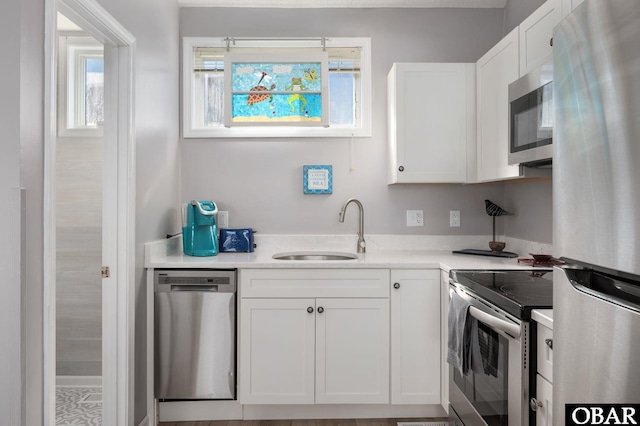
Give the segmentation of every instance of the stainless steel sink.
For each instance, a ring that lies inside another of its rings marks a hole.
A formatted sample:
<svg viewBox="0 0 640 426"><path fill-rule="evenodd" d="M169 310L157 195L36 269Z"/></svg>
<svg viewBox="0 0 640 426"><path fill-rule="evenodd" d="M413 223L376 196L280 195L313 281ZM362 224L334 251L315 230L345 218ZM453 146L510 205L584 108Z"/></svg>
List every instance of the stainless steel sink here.
<svg viewBox="0 0 640 426"><path fill-rule="evenodd" d="M304 251L300 252L294 252L278 253L273 255L272 258L278 260L303 260L307 261L312 260L328 261L347 260L353 260L358 258L357 254L342 252L309 251Z"/></svg>

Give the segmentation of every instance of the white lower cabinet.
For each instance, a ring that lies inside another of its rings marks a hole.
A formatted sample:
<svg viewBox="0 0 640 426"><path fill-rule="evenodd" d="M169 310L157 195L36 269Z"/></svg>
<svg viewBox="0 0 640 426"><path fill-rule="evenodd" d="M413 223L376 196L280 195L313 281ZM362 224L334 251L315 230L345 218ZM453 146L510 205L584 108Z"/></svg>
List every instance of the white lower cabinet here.
<svg viewBox="0 0 640 426"><path fill-rule="evenodd" d="M389 270L310 270L306 272L299 270L266 270L263 277L258 269L241 276L239 371L240 377L240 403L245 404L359 404L371 403L384 404L389 402ZM274 290L275 297L244 297L242 293L255 294L255 284L269 281L278 289L280 280L285 283L294 281L302 283L297 295L321 293L324 297L284 297L280 290ZM354 287L339 285L345 282L345 277L353 279L359 293L370 286L373 297L366 299L366 291L358 297L352 297ZM380 279L386 276L386 293L380 297ZM313 289L313 281L322 288Z"/></svg>
<svg viewBox="0 0 640 426"><path fill-rule="evenodd" d="M315 403L338 404L389 403L389 299L316 299L316 386Z"/></svg>
<svg viewBox="0 0 640 426"><path fill-rule="evenodd" d="M552 426L552 416L553 408L552 404L553 384L553 330L538 322L537 325L537 338L536 393L535 400L532 400L532 405L536 406L536 426Z"/></svg>
<svg viewBox="0 0 640 426"><path fill-rule="evenodd" d="M315 346L315 299L243 299L241 303L240 358L240 401L245 404L314 404ZM313 313L307 312L310 307Z"/></svg>
<svg viewBox="0 0 640 426"><path fill-rule="evenodd" d="M392 287L391 292L391 404L440 404L442 380L441 375L442 366L441 349L441 325L440 270L391 270Z"/></svg>
<svg viewBox="0 0 640 426"><path fill-rule="evenodd" d="M553 389L552 384L539 374L536 375L537 399L539 405L536 411L536 426L552 426L552 399Z"/></svg>

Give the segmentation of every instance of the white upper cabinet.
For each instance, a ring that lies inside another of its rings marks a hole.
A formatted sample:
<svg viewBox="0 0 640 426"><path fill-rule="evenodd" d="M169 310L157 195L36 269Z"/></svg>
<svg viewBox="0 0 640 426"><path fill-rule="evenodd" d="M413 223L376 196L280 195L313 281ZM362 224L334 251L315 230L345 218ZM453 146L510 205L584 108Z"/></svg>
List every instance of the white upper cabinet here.
<svg viewBox="0 0 640 426"><path fill-rule="evenodd" d="M519 77L519 29L515 28L482 57L477 61L477 177L479 182L511 179L521 177L520 166L508 166L508 146L509 142L508 127L509 114L508 95L508 85Z"/></svg>
<svg viewBox="0 0 640 426"><path fill-rule="evenodd" d="M548 0L519 25L520 59L520 76L522 76L544 63L549 58L552 53L552 45L553 29L560 21L562 17L562 7L561 0Z"/></svg>
<svg viewBox="0 0 640 426"><path fill-rule="evenodd" d="M584 0L562 0L562 16L564 17L571 13L575 8L581 4Z"/></svg>
<svg viewBox="0 0 640 426"><path fill-rule="evenodd" d="M455 63L395 63L388 75L388 114L389 148L388 183L466 183L475 170L467 171L468 159L473 164L475 157L475 64Z"/></svg>

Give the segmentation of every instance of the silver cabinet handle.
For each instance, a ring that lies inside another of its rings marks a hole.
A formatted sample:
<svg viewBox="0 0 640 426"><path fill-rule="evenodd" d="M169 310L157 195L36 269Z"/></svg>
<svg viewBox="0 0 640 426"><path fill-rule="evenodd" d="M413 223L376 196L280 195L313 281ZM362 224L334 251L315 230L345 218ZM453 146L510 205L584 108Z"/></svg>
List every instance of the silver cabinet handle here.
<svg viewBox="0 0 640 426"><path fill-rule="evenodd" d="M308 313L313 313L314 310L313 307L308 307L307 310Z"/></svg>
<svg viewBox="0 0 640 426"><path fill-rule="evenodd" d="M553 349L553 344L552 339L545 339L545 344L551 349Z"/></svg>
<svg viewBox="0 0 640 426"><path fill-rule="evenodd" d="M324 308L322 307L318 307L317 310L318 313L322 313L324 312Z"/></svg>
<svg viewBox="0 0 640 426"><path fill-rule="evenodd" d="M400 283L397 282L393 284L394 289L399 289L400 287Z"/></svg>
<svg viewBox="0 0 640 426"><path fill-rule="evenodd" d="M542 402L538 401L534 398L531 398L530 403L530 407L532 411L536 411L539 409L537 408L542 408L543 406Z"/></svg>

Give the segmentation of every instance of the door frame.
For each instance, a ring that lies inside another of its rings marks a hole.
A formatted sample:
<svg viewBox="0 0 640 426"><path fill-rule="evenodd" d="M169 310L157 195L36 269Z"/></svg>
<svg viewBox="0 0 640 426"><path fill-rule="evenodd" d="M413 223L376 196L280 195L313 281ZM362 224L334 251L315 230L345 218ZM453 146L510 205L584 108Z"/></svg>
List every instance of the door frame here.
<svg viewBox="0 0 640 426"><path fill-rule="evenodd" d="M134 71L136 39L95 0L45 0L45 56L44 60L45 86L44 118L45 122L44 147L44 320L43 333L44 355L44 426L55 425L56 337L56 183L57 97L57 12L61 11L105 46L105 125L103 131L104 150L103 167L103 265L110 267L110 277L102 279L102 329L103 425L128 425L134 422L134 348L135 308L135 182Z"/></svg>

